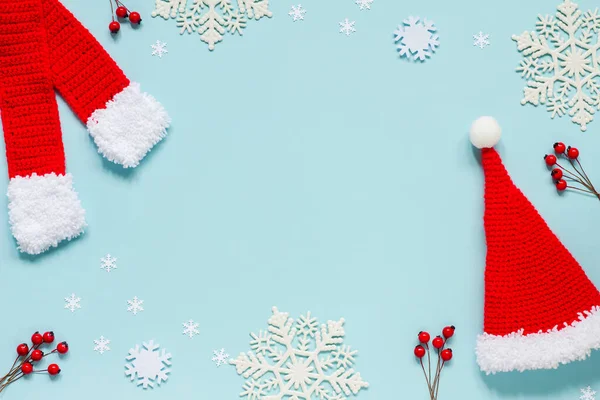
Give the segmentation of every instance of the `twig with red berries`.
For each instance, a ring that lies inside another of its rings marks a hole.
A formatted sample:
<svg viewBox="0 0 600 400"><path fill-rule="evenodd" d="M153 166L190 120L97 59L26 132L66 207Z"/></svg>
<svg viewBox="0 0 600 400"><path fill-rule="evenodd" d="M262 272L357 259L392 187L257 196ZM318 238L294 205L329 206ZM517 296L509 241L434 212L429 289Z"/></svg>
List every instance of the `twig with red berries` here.
<svg viewBox="0 0 600 400"><path fill-rule="evenodd" d="M569 146L567 148L563 142L556 142L553 146L556 155L552 154L545 155L544 159L547 166L552 168L551 175L556 187L558 191L562 191L569 189L590 194L600 199L600 194L595 188L582 166L579 160L579 149ZM569 170L562 165L558 163L558 157L562 157L569 162L573 170Z"/></svg>
<svg viewBox="0 0 600 400"><path fill-rule="evenodd" d="M140 24L142 20L139 12L134 11L130 11L124 4L121 0L109 0L110 6L111 7L112 21L109 25L109 29L111 33L115 34L119 32L121 25L115 18L115 14L118 19L129 19L130 23L134 25ZM113 6L113 1L117 9Z"/></svg>
<svg viewBox="0 0 600 400"><path fill-rule="evenodd" d="M420 344L415 347L414 354L418 359L424 374L428 388L431 400L437 400L441 373L446 363L452 359L453 354L451 348L445 348L449 340L454 334L455 330L455 326L445 326L442 331L442 336L437 336L430 342L436 350L438 358L435 374L432 380L431 369L431 361L429 345L430 337L430 333L423 331L419 332L418 337ZM428 366L426 371L423 360L426 354Z"/></svg>
<svg viewBox="0 0 600 400"><path fill-rule="evenodd" d="M46 369L40 370L34 370L34 365L49 355L54 353L63 354L67 353L69 348L67 342L62 342L58 343L55 349L46 354L39 348L43 345L53 343L55 339L53 331L47 331L43 335L36 331L31 338L32 345L31 347L24 343L18 345L16 349L17 355L8 373L0 378L0 392L2 392L5 388L23 377L32 373L47 373L52 376L58 375L61 371L58 365L54 363L50 364Z"/></svg>

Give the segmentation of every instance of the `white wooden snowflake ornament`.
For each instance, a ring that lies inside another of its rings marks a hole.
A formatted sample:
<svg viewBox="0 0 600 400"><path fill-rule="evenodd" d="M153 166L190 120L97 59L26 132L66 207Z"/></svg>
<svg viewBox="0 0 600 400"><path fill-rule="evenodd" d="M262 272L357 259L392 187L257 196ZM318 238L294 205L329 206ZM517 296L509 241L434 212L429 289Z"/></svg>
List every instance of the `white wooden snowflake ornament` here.
<svg viewBox="0 0 600 400"><path fill-rule="evenodd" d="M534 105L545 104L552 118L569 114L573 123L579 124L582 131L586 131L588 125L593 119L593 115L600 107L600 15L597 9L583 13L578 8L577 4L570 0L566 0L557 7L556 16L539 16L535 31L531 32L526 31L519 35L513 35L512 39L517 42L517 47L524 57L517 69L527 81L527 85L524 89L524 98L520 101L523 105L530 103Z"/></svg>
<svg viewBox="0 0 600 400"><path fill-rule="evenodd" d="M482 49L490 45L489 36L489 34L484 34L481 30L478 34L474 35L473 36L473 45Z"/></svg>
<svg viewBox="0 0 600 400"><path fill-rule="evenodd" d="M94 351L95 351L102 355L105 351L110 351L110 347L108 345L110 344L110 340L105 338L101 335L100 338L94 340Z"/></svg>
<svg viewBox="0 0 600 400"><path fill-rule="evenodd" d="M131 300L127 300L128 308L127 306L127 311L132 313L133 315L137 315L137 313L144 311L143 305L144 301L140 299L136 296Z"/></svg>
<svg viewBox="0 0 600 400"><path fill-rule="evenodd" d="M356 32L355 23L355 21L351 21L347 18L344 19L346 20L339 22L340 29L339 33L343 33L347 36L349 36L353 33Z"/></svg>
<svg viewBox="0 0 600 400"><path fill-rule="evenodd" d="M68 309L72 312L73 312L77 309L81 309L81 298L76 296L73 292L69 297L64 298L66 305L65 303L64 309Z"/></svg>
<svg viewBox="0 0 600 400"><path fill-rule="evenodd" d="M582 393L579 400L595 400L595 398L596 392L592 390L590 386L587 387L579 390Z"/></svg>
<svg viewBox="0 0 600 400"><path fill-rule="evenodd" d="M117 269L117 258L113 257L109 254L106 255L106 256L100 259L101 263L100 268L105 270L109 272L114 269Z"/></svg>
<svg viewBox="0 0 600 400"><path fill-rule="evenodd" d="M398 48L400 57L406 56L408 58L412 57L416 60L425 61L426 57L431 57L432 53L439 47L439 38L435 33L437 29L432 21L425 19L421 21L419 17L410 16L407 20L403 21L403 25L398 26L398 29L394 32L395 36L394 42L398 43L397 48Z"/></svg>
<svg viewBox="0 0 600 400"><path fill-rule="evenodd" d="M362 389L369 386L353 368L356 351L342 345L345 335L343 318L338 321L330 321L319 326L317 320L308 313L295 321L286 313L280 312L273 306L273 314L268 321L268 330L251 334L250 346L252 351L240 355L229 363L236 366L237 373L243 376L246 380L240 396L249 400L270 399L314 399L343 400L346 396L355 395Z"/></svg>
<svg viewBox="0 0 600 400"><path fill-rule="evenodd" d="M301 4L296 5L298 6L292 5L290 12L288 14L293 20L293 22L300 21L304 20L304 15L306 14L307 10L303 8Z"/></svg>
<svg viewBox="0 0 600 400"><path fill-rule="evenodd" d="M167 380L170 372L171 360L171 354L162 349L159 351L160 344L156 344L151 339L148 343L144 342L142 348L136 344L135 348L129 350L129 355L125 358L128 362L125 366L126 370L125 375L129 377L131 381L137 380L137 385L147 389L148 387L153 388L155 383L159 385Z"/></svg>
<svg viewBox="0 0 600 400"><path fill-rule="evenodd" d="M200 35L200 39L208 45L209 50L214 50L216 44L222 41L226 32L242 35L248 20L259 20L265 16L270 18L273 14L269 9L269 0L155 0L155 8L151 15L155 17L160 16L165 19L176 19L177 25L180 29L180 34L189 33L196 33ZM238 7L233 7L234 1Z"/></svg>

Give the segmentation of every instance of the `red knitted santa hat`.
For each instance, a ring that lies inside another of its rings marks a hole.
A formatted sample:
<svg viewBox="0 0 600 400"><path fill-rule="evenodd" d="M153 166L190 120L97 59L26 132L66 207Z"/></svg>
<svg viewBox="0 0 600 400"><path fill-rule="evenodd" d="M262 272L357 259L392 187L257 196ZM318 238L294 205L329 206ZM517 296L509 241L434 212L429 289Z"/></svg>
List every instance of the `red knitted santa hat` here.
<svg viewBox="0 0 600 400"><path fill-rule="evenodd" d="M74 189L72 175L67 173L55 91L59 92L76 115L86 126L100 152L109 160L127 167L135 167L153 146L165 136L170 120L164 108L151 96L141 91L139 84L130 81L103 48L90 33L58 0L0 0L0 105L10 180L8 190L9 223L20 250L30 254L37 254L79 235L85 226L85 213Z"/></svg>
<svg viewBox="0 0 600 400"><path fill-rule="evenodd" d="M498 124L492 117L482 117L474 122L471 128L471 140L474 146L481 149L485 180L485 204L484 223L487 246L485 277L484 333L478 337L476 351L477 361L482 371L489 373L557 368L561 364L584 359L590 355L592 349L600 349L600 293L571 254L553 233L531 203L513 183L493 146L499 141L501 132Z"/></svg>

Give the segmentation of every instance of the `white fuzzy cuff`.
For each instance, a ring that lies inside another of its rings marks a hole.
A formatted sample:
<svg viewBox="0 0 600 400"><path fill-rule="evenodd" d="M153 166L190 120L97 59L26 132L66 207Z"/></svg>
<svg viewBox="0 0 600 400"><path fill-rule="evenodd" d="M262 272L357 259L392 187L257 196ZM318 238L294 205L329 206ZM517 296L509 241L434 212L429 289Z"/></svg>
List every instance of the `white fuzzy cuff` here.
<svg viewBox="0 0 600 400"><path fill-rule="evenodd" d="M477 361L481 370L489 374L499 372L520 371L542 369L555 369L561 364L566 364L572 361L583 360L591 354L591 350L600 349L600 309L597 305L590 310L579 314L579 320L558 330L558 326L550 331L524 335L522 330L503 336L485 334L478 336L476 351Z"/></svg>
<svg viewBox="0 0 600 400"><path fill-rule="evenodd" d="M97 146L100 153L109 160L125 167L136 167L153 146L165 137L167 129L170 123L170 119L164 107L151 95L141 92L139 83L132 83L115 96L112 100L108 101L105 108L94 111L87 121L87 127Z"/></svg>
<svg viewBox="0 0 600 400"><path fill-rule="evenodd" d="M16 177L11 179L8 186L8 194L9 222L20 251L34 255L41 253L52 247L56 247L60 241L73 239L83 232L85 225L85 212L72 186L72 174L60 175L53 173L39 176L35 173L28 177Z"/></svg>

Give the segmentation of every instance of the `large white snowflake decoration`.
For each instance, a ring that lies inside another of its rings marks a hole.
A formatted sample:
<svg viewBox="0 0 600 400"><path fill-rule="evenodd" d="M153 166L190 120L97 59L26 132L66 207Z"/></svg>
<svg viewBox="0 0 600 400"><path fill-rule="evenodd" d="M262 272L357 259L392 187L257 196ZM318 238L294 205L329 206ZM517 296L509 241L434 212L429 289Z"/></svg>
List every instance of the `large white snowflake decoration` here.
<svg viewBox="0 0 600 400"><path fill-rule="evenodd" d="M356 351L351 351L349 347L341 345L344 339L343 318L338 321L329 321L319 327L317 320L311 316L310 312L295 321L287 313L281 312L273 306L273 314L268 321L268 331L260 331L258 335L252 332L250 342L251 352L241 354L229 363L236 366L237 373L247 379L240 394L248 400L275 400L283 399L290 400L309 399L330 400L345 400L346 396L355 395L362 389L369 386L352 367Z"/></svg>
<svg viewBox="0 0 600 400"><path fill-rule="evenodd" d="M404 56L408 57L413 56L415 60L423 61L433 53L439 45L439 38L435 33L437 29L432 21L425 19L421 22L419 17L410 16L407 20L404 20L402 25L394 32L395 36L394 42L398 43L397 48L398 48L400 57Z"/></svg>
<svg viewBox="0 0 600 400"><path fill-rule="evenodd" d="M595 400L595 398L596 392L592 390L590 386L587 387L582 389L580 389L580 392L583 394L580 396L580 400Z"/></svg>
<svg viewBox="0 0 600 400"><path fill-rule="evenodd" d="M528 81L521 104L530 103L534 105L545 104L552 117L561 117L567 113L571 116L573 122L580 125L582 131L587 130L587 124L593 120L593 115L600 106L600 16L598 9L582 13L576 4L570 0L566 0L557 7L556 16L539 16L535 32L524 32L519 35L513 35L512 39L517 42L517 49L523 53L524 57L517 69Z"/></svg>
<svg viewBox="0 0 600 400"><path fill-rule="evenodd" d="M134 348L129 350L129 354L125 359L130 362L126 366L125 376L130 377L131 382L137 378L137 386L141 385L145 390L149 387L153 388L155 383L159 385L167 380L170 372L169 366L171 366L171 354L162 349L159 351L159 344L155 344L151 339L148 343L144 342L142 349L138 344Z"/></svg>
<svg viewBox="0 0 600 400"><path fill-rule="evenodd" d="M248 20L254 19L259 20L264 17L272 17L272 13L269 9L269 0L155 0L155 8L152 13L153 17L160 16L166 19L176 19L181 34L186 33L190 34L195 32L200 35L200 39L208 44L209 50L214 50L215 44L223 40L223 35L228 31L232 34L243 35L243 30L246 26ZM237 8L232 4L236 2Z"/></svg>

